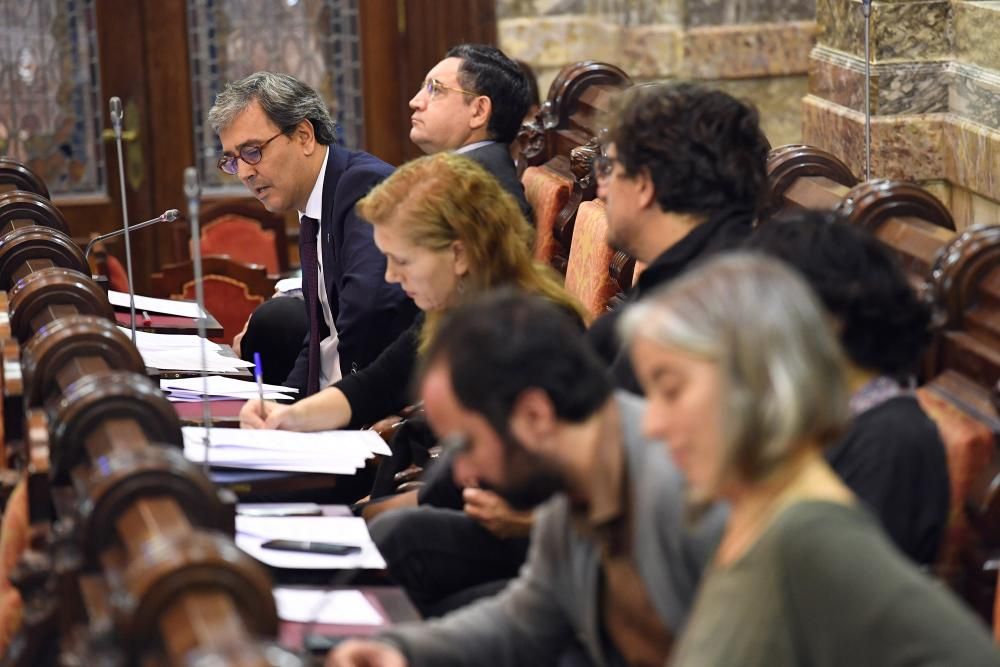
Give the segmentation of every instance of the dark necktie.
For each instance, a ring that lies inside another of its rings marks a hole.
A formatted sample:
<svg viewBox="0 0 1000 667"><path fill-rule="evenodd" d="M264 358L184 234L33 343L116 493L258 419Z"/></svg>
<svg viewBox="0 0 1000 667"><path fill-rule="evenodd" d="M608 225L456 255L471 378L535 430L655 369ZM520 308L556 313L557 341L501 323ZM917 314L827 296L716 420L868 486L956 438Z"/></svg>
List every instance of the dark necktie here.
<svg viewBox="0 0 1000 667"><path fill-rule="evenodd" d="M309 317L308 377L305 392L306 397L319 391L320 351L319 320L322 316L319 303L318 256L317 244L319 225L318 220L304 215L300 220L301 262L303 277L303 290Z"/></svg>

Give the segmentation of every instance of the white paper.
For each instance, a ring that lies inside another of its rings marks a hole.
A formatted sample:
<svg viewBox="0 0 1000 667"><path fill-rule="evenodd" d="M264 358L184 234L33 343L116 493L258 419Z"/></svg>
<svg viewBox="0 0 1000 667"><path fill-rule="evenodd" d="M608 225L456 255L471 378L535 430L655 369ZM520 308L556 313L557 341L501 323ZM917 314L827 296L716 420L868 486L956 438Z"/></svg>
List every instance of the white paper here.
<svg viewBox="0 0 1000 667"><path fill-rule="evenodd" d="M251 556L263 563L272 567L292 569L384 569L387 565L370 537L364 518L356 517L253 517L236 515L236 545ZM322 541L361 547L361 552L342 556L301 552L266 549L260 547L264 542L277 539L286 540Z"/></svg>
<svg viewBox="0 0 1000 667"><path fill-rule="evenodd" d="M134 300L137 317L144 311L193 318L197 318L205 312L199 309L197 302L165 299L135 295ZM129 293L109 290L108 297L111 305L121 308L130 308Z"/></svg>
<svg viewBox="0 0 1000 667"><path fill-rule="evenodd" d="M393 453L386 443L376 432L369 430L334 430L307 432L261 429L210 429L211 445L270 450L276 448L284 451L300 451L314 455L337 449L355 448L369 455L377 454L389 456ZM205 431L204 427L188 426L182 428L185 441L201 442Z"/></svg>
<svg viewBox="0 0 1000 667"><path fill-rule="evenodd" d="M307 502L303 503L238 503L236 507L237 514L249 516L285 516L322 515L322 509L320 505L315 503Z"/></svg>
<svg viewBox="0 0 1000 667"><path fill-rule="evenodd" d="M276 282L275 287L277 292L284 294L298 290L298 291L302 291L302 279L300 275L299 277L292 277L283 279Z"/></svg>
<svg viewBox="0 0 1000 667"><path fill-rule="evenodd" d="M141 350L189 350L194 349L200 351L202 338L195 334L170 334L136 331L136 346ZM216 352L225 350L224 345L205 339L206 350ZM118 325L119 330L131 337L131 329Z"/></svg>
<svg viewBox="0 0 1000 667"><path fill-rule="evenodd" d="M283 588L275 588L273 592L280 620L291 622L324 624L378 626L383 624L384 620L377 610L361 592L356 590L338 590L328 591L313 589Z"/></svg>
<svg viewBox="0 0 1000 667"><path fill-rule="evenodd" d="M165 370L188 371L199 371L203 370L201 350L197 349L170 349L148 350L139 348L140 353L147 367ZM205 356L204 371L211 373L235 373L244 368L253 367L253 363L244 361L233 356L224 355L219 352L208 350Z"/></svg>
<svg viewBox="0 0 1000 667"><path fill-rule="evenodd" d="M262 470L349 475L363 467L374 454L390 455L391 451L383 440L373 431L328 431L304 433L288 431L256 429L211 429L207 460L212 466ZM183 428L185 456L193 462L205 462L206 451L203 442L205 428L188 426Z"/></svg>
<svg viewBox="0 0 1000 667"><path fill-rule="evenodd" d="M254 398L258 393L259 389L257 382L221 376L208 376L206 379L208 383L208 394L213 395L247 395ZM179 390L197 393L202 392L204 387L201 377L195 378L169 379L160 379L160 386L162 390ZM297 393L298 389L284 386L263 383L262 387L265 392Z"/></svg>
<svg viewBox="0 0 1000 667"><path fill-rule="evenodd" d="M165 392L168 400L172 402L198 402L204 400L213 401L236 400L241 400L245 401L251 398L259 398L260 394L256 393L251 395L245 394L213 394L205 395L200 393L174 390L168 390ZM265 392L263 396L265 400L294 400L291 395L275 392Z"/></svg>

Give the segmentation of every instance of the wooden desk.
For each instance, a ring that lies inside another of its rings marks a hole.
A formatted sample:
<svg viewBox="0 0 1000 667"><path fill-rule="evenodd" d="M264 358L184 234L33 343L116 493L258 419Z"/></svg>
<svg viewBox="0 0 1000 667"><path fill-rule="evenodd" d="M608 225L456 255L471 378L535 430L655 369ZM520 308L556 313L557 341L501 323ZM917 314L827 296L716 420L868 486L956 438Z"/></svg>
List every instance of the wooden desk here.
<svg viewBox="0 0 1000 667"><path fill-rule="evenodd" d="M144 318L142 312L136 311L136 329L147 332L170 334L198 334L196 319L178 316L151 313L148 321ZM217 338L223 336L223 326L209 313L206 324L206 335L210 338ZM117 310L115 314L117 322L122 326L130 328L130 312Z"/></svg>
<svg viewBox="0 0 1000 667"><path fill-rule="evenodd" d="M279 629L279 644L292 650L301 650L305 633L308 629L311 634L333 637L368 636L376 634L396 624L421 620L421 616L411 603L405 592L401 588L389 586L365 586L361 587L338 587L337 590L360 590L386 620L385 624L376 626L315 624L310 629L307 623L281 622Z"/></svg>

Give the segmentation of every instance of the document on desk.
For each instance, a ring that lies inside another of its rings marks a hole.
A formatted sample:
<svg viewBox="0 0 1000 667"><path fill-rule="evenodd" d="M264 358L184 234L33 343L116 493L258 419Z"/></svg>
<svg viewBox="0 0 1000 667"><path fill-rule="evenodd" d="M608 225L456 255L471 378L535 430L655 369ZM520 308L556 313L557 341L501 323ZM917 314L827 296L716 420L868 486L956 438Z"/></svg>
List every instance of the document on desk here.
<svg viewBox="0 0 1000 667"><path fill-rule="evenodd" d="M208 350L205 356L205 362L203 367L200 349L165 349L153 350L138 348L143 360L147 367L168 371L200 371L204 368L207 373L234 373L246 368L253 367L253 363L215 351Z"/></svg>
<svg viewBox="0 0 1000 667"><path fill-rule="evenodd" d="M188 350L192 349L200 351L201 339L197 334L166 334L140 331L136 331L136 346L141 350ZM220 352L226 349L221 344L205 339L206 350ZM131 338L131 332L129 328L119 325L119 329Z"/></svg>
<svg viewBox="0 0 1000 667"><path fill-rule="evenodd" d="M192 301L180 301L135 295L134 300L135 308L138 314L144 311L155 313L185 317L195 319L205 312L198 308L197 303ZM120 308L130 308L129 293L112 290L108 290L108 299L112 306Z"/></svg>
<svg viewBox="0 0 1000 667"><path fill-rule="evenodd" d="M256 517L236 515L236 545L252 557L271 567L290 569L385 569L386 563L371 538L365 520L359 517L323 516L291 517ZM356 546L362 550L358 553L343 555L331 555L318 553L265 549L260 545L272 540L314 541Z"/></svg>
<svg viewBox="0 0 1000 667"><path fill-rule="evenodd" d="M287 431L256 429L210 429L209 465L217 467L327 474L353 474L375 454L392 455L388 445L373 431L328 431L305 433ZM206 430L201 427L183 427L185 456L196 463L205 460L204 435Z"/></svg>
<svg viewBox="0 0 1000 667"><path fill-rule="evenodd" d="M201 396L208 396L210 401L236 398L245 400L259 397L261 388L254 382L216 375L206 377L208 388L206 395L202 378L160 379L160 389L168 394L168 399L178 402L201 400ZM265 400L293 400L291 394L299 392L297 388L268 384L262 384Z"/></svg>
<svg viewBox="0 0 1000 667"><path fill-rule="evenodd" d="M343 625L379 626L385 623L383 617L359 590L328 590L308 588L279 588L273 590L279 619L290 622Z"/></svg>

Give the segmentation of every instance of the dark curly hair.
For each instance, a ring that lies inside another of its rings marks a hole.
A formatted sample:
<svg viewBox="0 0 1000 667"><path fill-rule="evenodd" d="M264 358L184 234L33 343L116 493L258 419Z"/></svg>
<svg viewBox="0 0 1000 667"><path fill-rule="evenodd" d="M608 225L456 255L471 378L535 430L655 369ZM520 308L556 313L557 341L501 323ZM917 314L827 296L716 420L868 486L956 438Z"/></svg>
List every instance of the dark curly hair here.
<svg viewBox="0 0 1000 667"><path fill-rule="evenodd" d="M755 108L723 92L688 83L637 85L623 94L607 119L606 141L615 143L618 160L628 175L634 175L647 168L654 184L657 200L663 211L708 216L718 211L736 207L755 213L761 208L766 188L766 161L770 146L759 126L759 117Z"/></svg>
<svg viewBox="0 0 1000 667"><path fill-rule="evenodd" d="M836 214L816 211L799 211L767 221L761 225L747 241L749 247L780 258L803 275L841 327L840 338L848 356L857 366L902 379L913 372L929 336L930 310L918 297L887 248L866 230L845 223Z"/></svg>
<svg viewBox="0 0 1000 667"><path fill-rule="evenodd" d="M522 122L532 103L530 85L524 72L518 64L496 47L480 44L461 44L448 50L446 58L456 57L462 60L458 73L458 81L462 87L490 98L492 107L487 129L490 138L501 143L511 143L516 137Z"/></svg>

